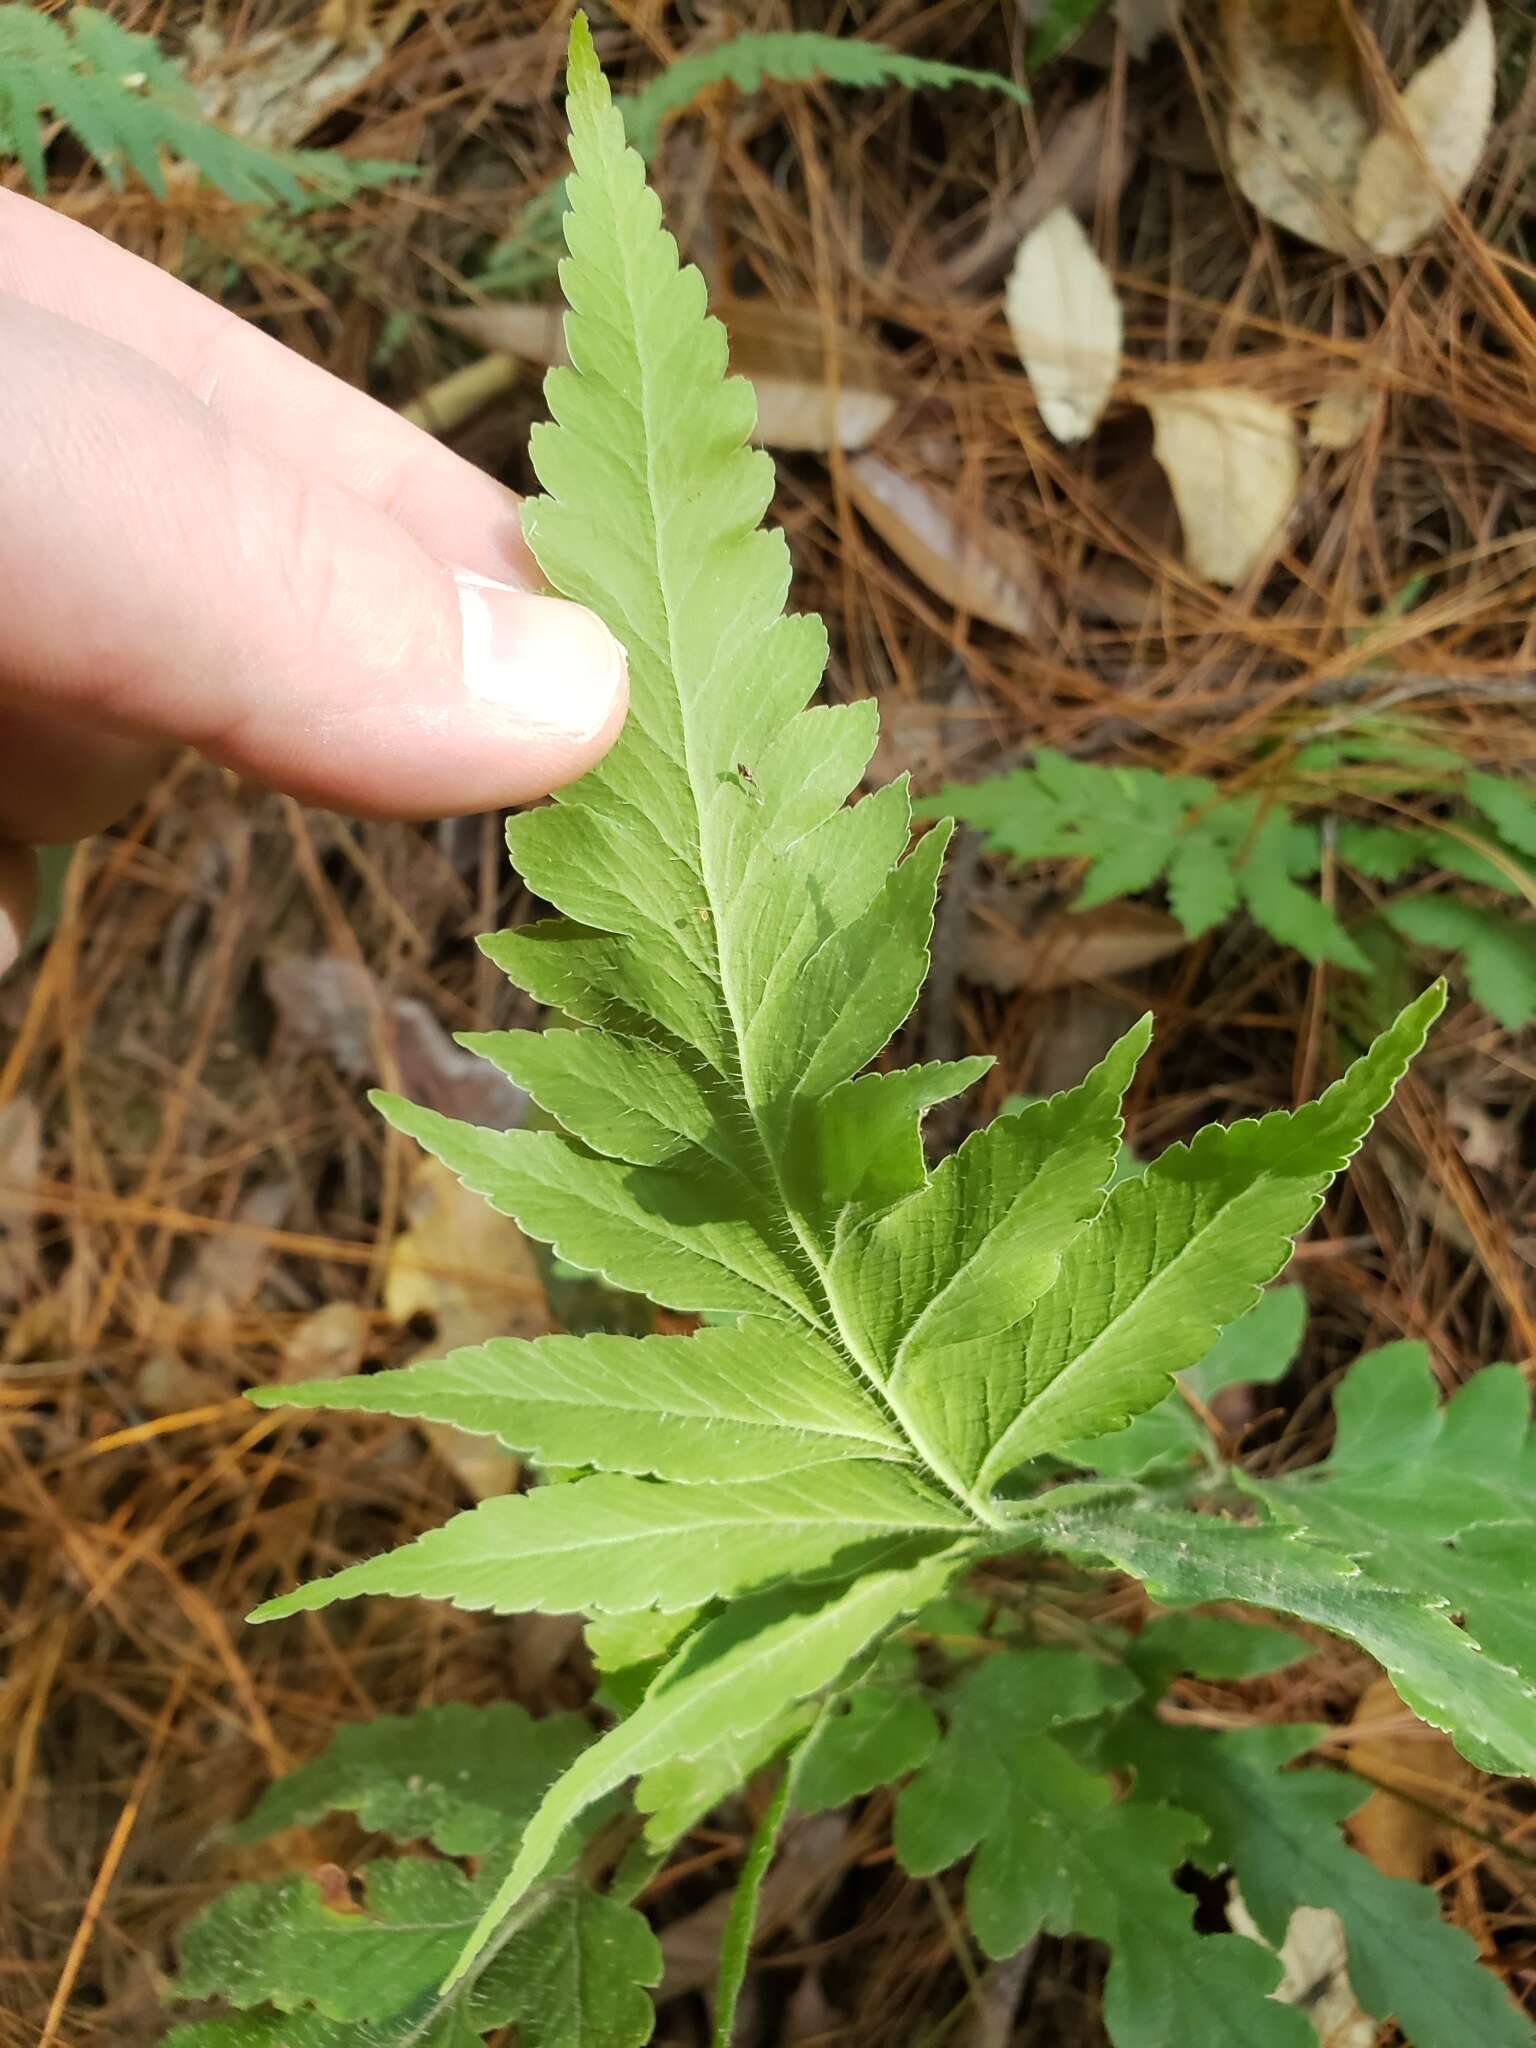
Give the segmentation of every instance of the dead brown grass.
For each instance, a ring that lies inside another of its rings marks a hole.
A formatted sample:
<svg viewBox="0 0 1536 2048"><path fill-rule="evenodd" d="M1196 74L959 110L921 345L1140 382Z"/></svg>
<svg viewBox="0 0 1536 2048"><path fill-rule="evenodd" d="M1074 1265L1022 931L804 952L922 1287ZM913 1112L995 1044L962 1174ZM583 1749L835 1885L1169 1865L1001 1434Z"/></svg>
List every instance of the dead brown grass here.
<svg viewBox="0 0 1536 2048"><path fill-rule="evenodd" d="M811 308L881 341L899 361L904 402L881 451L1008 535L1041 595L1038 628L1024 639L954 616L861 525L841 460L788 459L778 494L804 601L829 617L834 693L883 699L891 759L930 781L983 769L1038 744L1239 777L1278 718L1302 707L1404 704L1477 759L1515 773L1533 762L1531 596L1536 586L1536 337L1530 312L1528 95L1511 91L1464 223L1410 259L1354 270L1256 222L1223 173L1223 56L1199 15L1141 67L1108 35L1047 72L1026 118L975 98L770 91L748 106L722 95L673 130L657 168L670 215L721 294ZM40 1154L0 1148L1 1576L6 1660L0 1691L0 2024L15 2043L128 2048L154 2040L177 1928L234 1865L215 1831L340 1720L444 1698L578 1704L585 1678L567 1632L379 1603L251 1632L240 1616L274 1586L438 1522L461 1501L453 1471L409 1428L254 1415L239 1393L277 1374L307 1312L343 1300L365 1311L373 1358L398 1358L407 1339L379 1313L382 1254L398 1222L404 1157L327 1059L275 1031L262 965L293 953L351 958L455 1028L513 1022L516 1001L467 942L517 913L492 820L417 832L345 825L182 763L139 818L81 853L50 952L0 987L0 1101L35 1117ZM555 81L565 17L522 0L459 0L406 16L386 59L313 138L429 165L423 184L360 199L347 263L314 276L256 245L234 209L180 184L165 205L60 164L55 203L210 286L237 260L228 296L294 346L405 404L464 357L425 320L379 364L387 316L452 302L477 251L559 167ZM1297 1263L1315 1307L1309 1352L1251 1438L1265 1464L1304 1462L1327 1439L1327 1388L1362 1345L1421 1336L1449 1387L1495 1356L1536 1354L1536 1154L1528 1138L1536 1049L1459 1009ZM1009 995L961 984L911 1031L924 1051L983 1045L1001 1055L989 1098L1072 1079L1134 1004L1156 1009L1160 1035L1134 1107L1137 1144L1153 1148L1202 1120L1287 1102L1325 1077L1337 1053L1337 982L1232 929L1125 983ZM1284 559L1262 587L1220 594L1187 573L1133 392L1194 363L1299 405L1360 370L1386 395L1381 422L1345 454L1313 453ZM944 1893L893 1872L878 1801L835 1846L816 1912L767 1944L755 1994L797 2042L963 2041L976 1970ZM1134 375L1085 452L1045 438L1000 317L996 283L1063 122L1089 135L1074 174L1124 293ZM1532 1958L1529 1788L1492 1789L1442 1878L1446 1907L1526 1990ZM805 19L981 65L1017 69L1023 29L991 0L889 1ZM1345 1647L1327 1643L1299 1674L1189 1709L1345 1720L1370 1671ZM1094 2041L1091 1947L1058 1944L1037 1965L1018 2042ZM713 14L624 0L600 38L609 63L637 77L719 29ZM121 18L177 35L205 14L238 50L268 26L356 28L364 7L120 7ZM459 431L458 445L518 483L537 392L525 381ZM737 1858L747 1821L701 1833L664 1912L698 1906ZM972 859L940 927L941 962L987 879ZM740 0L737 25L791 26L780 0ZM1396 592L1428 570L1422 601L1383 625ZM697 2039L687 2003L669 2009L664 2039Z"/></svg>

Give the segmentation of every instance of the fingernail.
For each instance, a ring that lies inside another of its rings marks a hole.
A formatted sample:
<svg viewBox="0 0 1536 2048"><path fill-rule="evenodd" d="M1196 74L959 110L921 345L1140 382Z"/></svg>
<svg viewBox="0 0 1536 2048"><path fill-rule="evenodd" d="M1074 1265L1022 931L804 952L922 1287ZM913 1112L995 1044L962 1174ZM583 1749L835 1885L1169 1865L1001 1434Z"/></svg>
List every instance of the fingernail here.
<svg viewBox="0 0 1536 2048"><path fill-rule="evenodd" d="M466 692L503 712L524 730L585 741L595 736L609 721L628 679L624 649L592 611L574 603L524 592L466 570L454 571L461 609L463 674Z"/></svg>

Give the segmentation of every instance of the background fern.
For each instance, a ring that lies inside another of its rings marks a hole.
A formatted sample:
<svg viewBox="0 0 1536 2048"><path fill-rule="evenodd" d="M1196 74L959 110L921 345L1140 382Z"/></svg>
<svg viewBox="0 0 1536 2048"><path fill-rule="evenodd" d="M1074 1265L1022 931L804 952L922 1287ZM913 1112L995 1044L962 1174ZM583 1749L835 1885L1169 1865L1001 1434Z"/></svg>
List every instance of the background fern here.
<svg viewBox="0 0 1536 2048"><path fill-rule="evenodd" d="M179 67L152 36L125 29L106 11L78 5L66 16L44 15L22 0L0 3L0 153L18 157L35 192L47 189L44 124L55 120L71 131L117 189L129 169L160 197L165 193L163 156L192 165L206 181L236 201L302 212L317 204L338 203L373 185L415 175L414 166L378 160L350 159L332 151L270 150L232 135L207 119Z"/></svg>
<svg viewBox="0 0 1536 2048"><path fill-rule="evenodd" d="M1521 784L1474 769L1454 753L1403 734L1364 732L1301 745L1283 774L1254 792L1232 797L1207 778L1080 762L1042 749L1031 766L971 784L952 784L914 806L918 815L953 817L981 831L985 846L1019 860L1068 859L1086 864L1074 906L1080 910L1162 886L1172 914L1192 940L1215 928L1241 907L1274 939L1313 960L1368 974L1374 963L1361 943L1361 927L1375 921L1420 946L1459 953L1471 994L1511 1030L1536 1017L1536 926L1522 915L1536 900L1536 798ZM1495 909L1446 890L1363 901L1349 928L1318 890L1325 828L1339 867L1355 876L1394 886L1449 873L1505 900ZM1309 783L1350 788L1376 816L1334 818L1327 797L1307 792Z"/></svg>

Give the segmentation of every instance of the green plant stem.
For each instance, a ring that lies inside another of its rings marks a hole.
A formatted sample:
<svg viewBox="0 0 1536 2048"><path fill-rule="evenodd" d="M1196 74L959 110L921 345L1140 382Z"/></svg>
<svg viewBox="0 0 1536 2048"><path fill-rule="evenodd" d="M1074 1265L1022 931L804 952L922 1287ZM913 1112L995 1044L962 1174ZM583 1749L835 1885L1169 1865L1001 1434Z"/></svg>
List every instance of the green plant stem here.
<svg viewBox="0 0 1536 2048"><path fill-rule="evenodd" d="M773 1855L788 1808L795 1773L793 1759L785 1766L771 1802L755 1830L732 1902L723 1937L716 2001L712 2048L731 2048L738 2003L748 1964L762 1884Z"/></svg>

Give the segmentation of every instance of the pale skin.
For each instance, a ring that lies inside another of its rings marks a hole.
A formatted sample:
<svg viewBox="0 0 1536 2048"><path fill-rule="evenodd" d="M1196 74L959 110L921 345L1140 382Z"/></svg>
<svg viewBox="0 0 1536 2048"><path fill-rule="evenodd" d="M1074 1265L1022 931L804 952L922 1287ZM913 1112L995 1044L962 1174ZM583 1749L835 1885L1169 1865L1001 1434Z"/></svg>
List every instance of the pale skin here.
<svg viewBox="0 0 1536 2048"><path fill-rule="evenodd" d="M174 749L186 745L261 785L361 817L428 818L493 809L540 797L595 764L617 736L628 703L624 651L590 611L539 592L512 494L421 431L158 270L28 199L0 190L0 973L13 962L31 912L34 846L73 840L114 822L145 793Z"/></svg>

